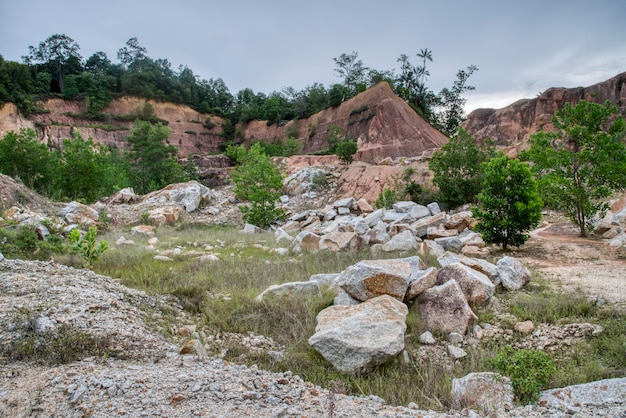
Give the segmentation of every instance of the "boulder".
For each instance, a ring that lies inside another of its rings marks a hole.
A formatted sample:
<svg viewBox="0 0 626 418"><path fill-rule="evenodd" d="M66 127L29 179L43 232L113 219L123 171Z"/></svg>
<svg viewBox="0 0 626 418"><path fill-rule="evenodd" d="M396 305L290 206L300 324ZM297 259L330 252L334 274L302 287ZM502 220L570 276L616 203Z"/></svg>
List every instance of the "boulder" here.
<svg viewBox="0 0 626 418"><path fill-rule="evenodd" d="M300 282L290 282L278 285L272 285L266 289L254 299L258 302L260 302L269 297L289 298L289 299L297 297L312 298L321 295L317 282L313 281L304 281Z"/></svg>
<svg viewBox="0 0 626 418"><path fill-rule="evenodd" d="M317 316L317 323L315 334L309 338L309 344L338 370L343 373L355 373L386 363L400 353L404 348L404 339L408 309L405 304L387 295L382 295L357 305L351 306L331 306L321 311Z"/></svg>
<svg viewBox="0 0 626 418"><path fill-rule="evenodd" d="M509 256L505 256L497 262L497 266L501 283L504 288L508 290L516 290L527 284L531 280L531 276L530 272L519 260Z"/></svg>
<svg viewBox="0 0 626 418"><path fill-rule="evenodd" d="M446 334L453 332L457 332L463 336L466 332L471 320L477 318L471 309L466 300L461 287L455 280L451 280L441 285L432 287L423 292L418 298L418 307L420 316L424 321L429 330L438 330Z"/></svg>
<svg viewBox="0 0 626 418"><path fill-rule="evenodd" d="M440 285L450 280L455 280L460 286L468 303L472 306L484 304L493 296L495 289L495 285L489 280L487 276L459 262L446 265L439 270L437 276L437 285Z"/></svg>
<svg viewBox="0 0 626 418"><path fill-rule="evenodd" d="M432 240L425 239L419 245L418 251L423 254L430 255L435 257L439 257L445 254L446 250L439 244Z"/></svg>
<svg viewBox="0 0 626 418"><path fill-rule="evenodd" d="M406 230L401 232L394 236L382 246L382 250L387 252L394 251L408 251L417 249L419 244L412 232L410 230Z"/></svg>
<svg viewBox="0 0 626 418"><path fill-rule="evenodd" d="M514 394L510 379L497 373L485 372L471 373L461 378L452 380L452 388L451 392L453 403L453 407L457 409L468 408L478 410L488 415L494 414L496 411L508 409L513 405Z"/></svg>
<svg viewBox="0 0 626 418"><path fill-rule="evenodd" d="M444 224L444 227L449 230L455 230L461 232L470 226L474 223L474 219L472 217L471 212L466 211L462 211L449 216Z"/></svg>
<svg viewBox="0 0 626 418"><path fill-rule="evenodd" d="M185 183L181 183L171 184L162 189L149 193L144 199L144 203L149 204L160 204L175 203L180 204L185 211L189 213L194 211L202 204L209 201L211 197L211 190L197 181L193 180Z"/></svg>
<svg viewBox="0 0 626 418"><path fill-rule="evenodd" d="M69 224L75 224L84 225L89 227L94 226L98 223L99 215L98 211L88 206L78 202L72 201L62 208L58 215L64 219Z"/></svg>
<svg viewBox="0 0 626 418"><path fill-rule="evenodd" d="M312 232L308 231L301 231L296 237L293 242L293 248L292 248L294 252L300 252L305 251L313 253L320 251L320 244L322 237Z"/></svg>
<svg viewBox="0 0 626 418"><path fill-rule="evenodd" d="M483 259L469 257L464 255L450 252L446 252L436 259L442 267L454 263L459 262L469 267L482 273L488 277L492 283L496 286L500 283L499 272L497 266Z"/></svg>
<svg viewBox="0 0 626 418"><path fill-rule="evenodd" d="M137 225L131 228L131 235L136 235L148 237L154 237L155 235L155 230L154 226L148 225Z"/></svg>
<svg viewBox="0 0 626 418"><path fill-rule="evenodd" d="M363 260L349 267L340 274L335 283L344 290L352 297L360 301L363 301L383 295L389 295L398 300L403 301L412 276L414 271L419 270L419 266L416 268L414 258L419 260L419 256L402 259L370 260Z"/></svg>
<svg viewBox="0 0 626 418"><path fill-rule="evenodd" d="M107 199L107 204L124 204L131 203L135 201L139 200L140 196L136 194L132 188L125 188L120 190L111 197Z"/></svg>
<svg viewBox="0 0 626 418"><path fill-rule="evenodd" d="M343 251L351 251L358 250L360 245L360 241L359 236L354 232L340 232L336 231L324 235L322 240L320 244L320 249L329 249L336 252Z"/></svg>
<svg viewBox="0 0 626 418"><path fill-rule="evenodd" d="M357 205L360 212L363 213L370 213L374 211L374 209L371 205L366 199L362 198L357 201Z"/></svg>
<svg viewBox="0 0 626 418"><path fill-rule="evenodd" d="M276 242L276 243L280 243L284 241L289 244L293 242L294 238L287 233L284 229L279 227L274 231L274 235Z"/></svg>
<svg viewBox="0 0 626 418"><path fill-rule="evenodd" d="M331 174L330 172L324 169L315 167L306 167L299 170L295 173L285 178L283 182L284 189L290 196L297 196L313 190L318 186L320 181L325 181L327 176ZM322 179L324 180L317 180Z"/></svg>
<svg viewBox="0 0 626 418"><path fill-rule="evenodd" d="M428 204L427 207L432 215L434 216L442 212L437 202L432 202Z"/></svg>
<svg viewBox="0 0 626 418"><path fill-rule="evenodd" d="M180 216L181 210L179 207L173 206L169 206L167 207L159 207L151 210L147 212L149 222L156 225L171 224L169 225L176 223Z"/></svg>
<svg viewBox="0 0 626 418"><path fill-rule="evenodd" d="M407 291L405 297L405 302L411 301L422 293L426 290L436 285L437 281L437 272L438 274L437 268L431 267L426 270L421 270L411 277Z"/></svg>
<svg viewBox="0 0 626 418"><path fill-rule="evenodd" d="M418 220L411 225L417 236L421 238L425 237L429 228L434 227L438 227L444 223L446 219L446 212L440 212L435 215L423 218Z"/></svg>
<svg viewBox="0 0 626 418"><path fill-rule="evenodd" d="M459 252L463 246L463 244L458 236L450 236L452 237L447 237L435 238L435 242L442 246L446 251L450 251Z"/></svg>

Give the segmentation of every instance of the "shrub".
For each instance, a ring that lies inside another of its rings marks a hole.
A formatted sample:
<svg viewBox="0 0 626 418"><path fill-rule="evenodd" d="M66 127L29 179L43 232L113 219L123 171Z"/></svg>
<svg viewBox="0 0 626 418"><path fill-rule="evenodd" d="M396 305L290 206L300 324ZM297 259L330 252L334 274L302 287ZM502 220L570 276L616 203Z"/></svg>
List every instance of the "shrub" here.
<svg viewBox="0 0 626 418"><path fill-rule="evenodd" d="M375 203L375 206L380 209L381 208L385 208L389 209L393 207L393 204L397 202L397 195L396 191L390 188L386 188L380 192L378 197Z"/></svg>
<svg viewBox="0 0 626 418"><path fill-rule="evenodd" d="M358 148L357 142L353 140L348 139L341 142L336 146L335 153L340 159L343 162L348 164L353 161L353 156L356 152Z"/></svg>
<svg viewBox="0 0 626 418"><path fill-rule="evenodd" d="M107 241L103 240L99 242L96 242L96 238L97 232L95 227L91 227L83 238L80 232L78 229L73 229L69 235L68 238L71 244L72 250L80 254L83 258L85 268L92 268L94 262L98 260L104 252L108 249L108 245Z"/></svg>
<svg viewBox="0 0 626 418"><path fill-rule="evenodd" d="M507 346L492 360L491 364L494 369L509 377L511 381L515 395L518 401L527 404L537 400L541 391L555 371L555 369L552 359L544 352L537 350L526 350L528 349L515 350L511 346Z"/></svg>

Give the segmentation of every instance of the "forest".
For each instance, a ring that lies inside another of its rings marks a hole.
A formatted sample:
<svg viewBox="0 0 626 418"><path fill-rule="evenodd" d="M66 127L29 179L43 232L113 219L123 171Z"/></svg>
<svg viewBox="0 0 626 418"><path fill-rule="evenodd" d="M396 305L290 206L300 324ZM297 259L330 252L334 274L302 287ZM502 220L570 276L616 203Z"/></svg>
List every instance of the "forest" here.
<svg viewBox="0 0 626 418"><path fill-rule="evenodd" d="M38 100L54 97L88 102L83 118L98 120L104 118L103 110L114 98L129 95L160 101L186 105L200 112L224 117L233 125L254 120L265 120L270 124L306 118L328 107L334 107L381 81L388 82L394 92L430 123L448 136L452 136L464 118L464 93L474 89L467 80L478 68L472 65L458 71L453 85L436 93L427 87L429 75L428 63L433 61L433 52L423 48L412 58L404 54L397 58L398 70L380 70L366 67L355 50L332 59L335 65L334 72L341 81L328 86L315 82L301 90L288 87L270 93L256 92L246 87L233 95L221 78L200 79L189 67L182 65L175 69L167 59L150 57L147 50L135 37L131 38L117 52L117 62L113 62L103 51L95 52L86 59L81 55L79 44L66 34L54 34L35 46L30 46L21 63L5 60L0 53L0 105L9 102L15 103L25 116L40 111L36 104Z"/></svg>

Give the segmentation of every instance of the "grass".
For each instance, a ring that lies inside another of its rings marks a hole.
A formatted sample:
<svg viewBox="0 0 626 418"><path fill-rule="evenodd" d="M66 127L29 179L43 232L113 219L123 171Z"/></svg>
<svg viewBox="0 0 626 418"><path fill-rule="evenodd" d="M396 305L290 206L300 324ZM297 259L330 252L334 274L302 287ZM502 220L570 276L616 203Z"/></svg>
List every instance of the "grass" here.
<svg viewBox="0 0 626 418"><path fill-rule="evenodd" d="M492 370L490 362L507 345L523 344L525 336L511 330L516 321L532 320L536 325L587 322L603 326L604 332L549 353L557 369L546 387L558 387L626 375L626 314L608 306L599 307L583 296L555 292L547 279L534 272L531 284L516 292L497 291L498 314L490 307L477 309L478 323L500 324L510 333L510 339L485 338L476 345L463 347L469 355L456 362L449 362L445 353L445 336L436 334L439 344L433 347L419 345L418 337L426 329L415 308L409 309L405 347L410 357L408 365L396 359L365 374L349 376L339 374L307 342L314 332L317 313L332 303L332 293L325 292L317 298L255 301L255 297L272 284L308 280L311 275L321 273L338 273L361 260L376 258L368 251L345 253L323 252L312 254L281 256L271 251L278 246L271 233L246 235L232 227L197 224L182 224L176 227L161 226L157 230L157 251L178 249L180 253L167 262L154 261L155 250L146 249L148 238L131 236L128 229L111 230L99 238L108 240L111 247L93 267L97 273L117 278L125 285L154 294L173 294L206 334L253 333L270 338L285 351L282 358L273 357L263 350L250 350L235 340L209 348L212 354L222 356L227 360L278 372L291 371L306 380L341 393L379 396L391 404L406 405L413 401L423 408L445 410L451 406L450 389L452 379L472 372ZM219 261L201 261L188 254L210 252L219 256ZM114 242L122 235L135 241L136 245L115 248ZM384 253L376 257L397 258L408 254ZM69 263L81 261L58 255L57 260ZM423 257L426 264L438 266L434 257ZM35 343L31 342L25 345L26 353Z"/></svg>

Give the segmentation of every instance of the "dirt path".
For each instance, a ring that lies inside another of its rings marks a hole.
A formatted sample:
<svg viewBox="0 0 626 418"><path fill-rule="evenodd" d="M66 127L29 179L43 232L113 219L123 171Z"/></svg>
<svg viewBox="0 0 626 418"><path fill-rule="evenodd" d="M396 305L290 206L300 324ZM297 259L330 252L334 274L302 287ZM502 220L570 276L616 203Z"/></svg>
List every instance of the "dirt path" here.
<svg viewBox="0 0 626 418"><path fill-rule="evenodd" d="M591 238L580 238L577 234L577 230L567 223L547 221L542 227L532 232L529 241L514 255L557 284L557 288L561 288L565 291L579 291L588 296L626 307L626 250L613 248L609 246L607 241Z"/></svg>

